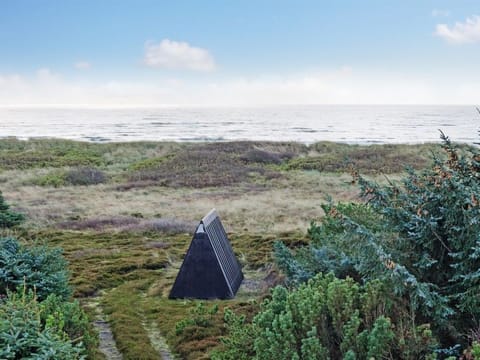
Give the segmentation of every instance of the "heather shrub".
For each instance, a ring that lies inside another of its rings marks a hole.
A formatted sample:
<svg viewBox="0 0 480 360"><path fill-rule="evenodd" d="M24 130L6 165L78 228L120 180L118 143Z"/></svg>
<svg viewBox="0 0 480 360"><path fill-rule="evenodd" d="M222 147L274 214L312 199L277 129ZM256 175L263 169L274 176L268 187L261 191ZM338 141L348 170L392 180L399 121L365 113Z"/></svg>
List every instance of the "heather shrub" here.
<svg viewBox="0 0 480 360"><path fill-rule="evenodd" d="M153 218L155 219L142 220L135 224L131 224L121 228L121 230L125 231L140 232L159 232L167 234L181 234L187 233L191 234L195 231L196 223L192 222L188 222L183 220L170 218Z"/></svg>
<svg viewBox="0 0 480 360"><path fill-rule="evenodd" d="M94 185L106 182L106 177L104 173L100 170L96 168L90 167L80 167L76 168L70 170L66 172L65 177L65 183L73 185Z"/></svg>
<svg viewBox="0 0 480 360"><path fill-rule="evenodd" d="M279 164L282 162L283 154L279 154L259 149L252 149L241 156L241 160L242 160L248 163L251 162L255 163L272 164Z"/></svg>
<svg viewBox="0 0 480 360"><path fill-rule="evenodd" d="M129 226L138 224L139 220L132 216L121 216L105 217L101 216L99 217L91 218L74 220L70 220L59 223L58 226L63 229L84 230L94 230L98 231L103 230L107 228L124 228Z"/></svg>
<svg viewBox="0 0 480 360"><path fill-rule="evenodd" d="M218 311L218 305L214 305L209 309L205 306L204 302L199 302L195 308L191 311L189 317L176 323L175 331L176 335L180 335L188 331L188 327L194 327L207 328L213 325L213 317Z"/></svg>

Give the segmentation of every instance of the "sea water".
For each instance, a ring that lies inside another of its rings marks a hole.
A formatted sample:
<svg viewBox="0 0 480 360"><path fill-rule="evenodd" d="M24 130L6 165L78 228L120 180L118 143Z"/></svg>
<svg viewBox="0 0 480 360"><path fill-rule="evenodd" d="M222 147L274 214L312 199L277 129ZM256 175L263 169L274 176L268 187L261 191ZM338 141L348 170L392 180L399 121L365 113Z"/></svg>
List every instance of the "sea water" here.
<svg viewBox="0 0 480 360"><path fill-rule="evenodd" d="M255 140L264 141L295 141L308 144L319 141L330 141L367 144L380 143L419 143L439 141L440 129L456 142L471 143L479 141L480 115L474 106L400 106L313 105L309 106L221 107L168 107L146 108L114 108L8 107L0 108L0 137L15 137L23 139L38 137L60 138L99 142L152 140L159 141L201 142L206 141Z"/></svg>

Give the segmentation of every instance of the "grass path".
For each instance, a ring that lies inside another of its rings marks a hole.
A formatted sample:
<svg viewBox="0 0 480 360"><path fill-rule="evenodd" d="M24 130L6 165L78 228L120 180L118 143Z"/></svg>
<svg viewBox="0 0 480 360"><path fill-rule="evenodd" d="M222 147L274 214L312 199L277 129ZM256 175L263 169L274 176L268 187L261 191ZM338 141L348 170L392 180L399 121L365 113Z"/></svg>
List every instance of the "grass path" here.
<svg viewBox="0 0 480 360"><path fill-rule="evenodd" d="M101 297L95 296L97 297L92 297L80 299L86 308L90 308L92 310L94 317L93 325L95 329L98 333L99 344L98 349L104 356L106 360L122 360L123 356L118 349L110 326L108 322L100 304Z"/></svg>
<svg viewBox="0 0 480 360"><path fill-rule="evenodd" d="M99 335L99 349L105 356L107 360L119 360L123 359L122 354L118 351L115 340L112 333L111 329L107 321L99 317L93 323L93 324Z"/></svg>
<svg viewBox="0 0 480 360"><path fill-rule="evenodd" d="M171 352L167 344L165 339L162 335L156 323L152 321L148 322L144 321L142 323L150 341L155 350L160 354L162 360L174 360L175 358Z"/></svg>

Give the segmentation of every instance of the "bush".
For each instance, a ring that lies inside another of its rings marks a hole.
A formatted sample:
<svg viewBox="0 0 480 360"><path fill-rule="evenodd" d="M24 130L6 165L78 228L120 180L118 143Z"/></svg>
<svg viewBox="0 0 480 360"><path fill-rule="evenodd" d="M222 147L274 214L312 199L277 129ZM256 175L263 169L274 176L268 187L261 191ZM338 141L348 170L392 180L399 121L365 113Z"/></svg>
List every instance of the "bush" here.
<svg viewBox="0 0 480 360"><path fill-rule="evenodd" d="M42 324L49 328L55 328L57 332L63 334L70 339L78 343L80 342L89 356L94 354L98 345L98 338L90 323L89 318L81 308L78 301L67 302L57 295L51 294L45 300L40 303L40 316Z"/></svg>
<svg viewBox="0 0 480 360"><path fill-rule="evenodd" d="M321 225L312 224L309 233L312 239L312 246L298 250L295 257L279 245L277 249L278 262L293 283L301 283L319 271L332 270L339 276L349 275L361 281L380 279L399 297L408 301L416 317L426 323L431 323L435 334L450 354L459 354L460 347L467 348L466 334L477 325L476 320L480 317L480 229L480 154L476 148L459 149L442 134L445 157L434 156L432 167L418 173L410 169L400 184L392 183L382 186L360 177L355 178L359 182L366 204L350 213L348 208L331 204L325 207L327 215Z"/></svg>
<svg viewBox="0 0 480 360"><path fill-rule="evenodd" d="M81 167L79 168L72 169L65 173L65 179L66 183L73 185L94 185L106 182L106 177L104 173L100 170L95 168L89 167Z"/></svg>
<svg viewBox="0 0 480 360"><path fill-rule="evenodd" d="M18 287L25 285L28 290L34 291L39 300L45 300L49 294L54 294L66 300L71 294L71 290L68 284L68 278L67 263L61 255L62 253L60 249L49 249L44 246L40 246L29 248L20 245L17 240L11 237L0 238L0 294L4 295L9 291L16 291Z"/></svg>
<svg viewBox="0 0 480 360"><path fill-rule="evenodd" d="M49 186L57 188L66 185L65 172L64 170L54 170L42 176L34 177L31 181L33 185L42 186Z"/></svg>
<svg viewBox="0 0 480 360"><path fill-rule="evenodd" d="M218 305L213 305L211 309L208 309L203 302L199 302L195 308L190 312L190 317L180 321L181 322L176 323L175 330L176 336L180 335L184 333L188 327L194 327L207 328L213 326L213 317L218 311Z"/></svg>
<svg viewBox="0 0 480 360"><path fill-rule="evenodd" d="M353 145L325 142L311 144L310 149L315 151L315 155L303 157L295 158L287 162L283 167L287 170L314 170L322 172L350 172L352 168L358 169L365 173L398 173L403 171L406 166L410 166L417 169L422 169L430 163L427 154L439 146L430 144L412 146L410 145L387 144L381 145Z"/></svg>
<svg viewBox="0 0 480 360"><path fill-rule="evenodd" d="M173 345L174 349L182 359L197 359L202 352L206 352L206 349L213 347L218 344L218 338L223 332L219 322L221 322L221 318L218 313L218 307L217 303L208 308L204 302L199 302L195 307L190 310L188 317L180 321L175 324L175 339Z"/></svg>
<svg viewBox="0 0 480 360"><path fill-rule="evenodd" d="M6 298L0 302L0 359L50 359L61 360L84 359L85 349L81 342L74 343L65 331L65 320L58 315L59 308L50 309L39 303L32 292L19 294L9 292Z"/></svg>
<svg viewBox="0 0 480 360"><path fill-rule="evenodd" d="M58 187L70 185L75 185L83 186L94 185L106 182L107 178L104 172L96 168L84 166L68 170L62 169L56 169L42 176L34 177L30 182L35 185L42 186L47 186Z"/></svg>
<svg viewBox="0 0 480 360"><path fill-rule="evenodd" d="M253 162L253 163L274 164L279 164L282 162L282 158L288 158L289 156L287 155L275 153L259 149L253 149L241 156L241 160L242 160L248 163Z"/></svg>
<svg viewBox="0 0 480 360"><path fill-rule="evenodd" d="M338 279L332 274L325 275L319 274L290 293L285 287L277 287L273 290L271 299L266 300L251 324L245 323L244 318L236 316L229 311L224 312L229 335L223 339L224 349L214 354L213 359L341 359L377 359L386 358L409 359L432 358L435 341L427 324L416 324L414 319L408 319L409 305L395 298L379 280L360 285L351 279ZM405 316L400 322L393 323L393 316L399 313Z"/></svg>
<svg viewBox="0 0 480 360"><path fill-rule="evenodd" d="M24 217L23 214L17 213L10 210L10 206L6 203L4 198L1 192L0 193L0 228L10 228L15 226L18 225L24 221Z"/></svg>

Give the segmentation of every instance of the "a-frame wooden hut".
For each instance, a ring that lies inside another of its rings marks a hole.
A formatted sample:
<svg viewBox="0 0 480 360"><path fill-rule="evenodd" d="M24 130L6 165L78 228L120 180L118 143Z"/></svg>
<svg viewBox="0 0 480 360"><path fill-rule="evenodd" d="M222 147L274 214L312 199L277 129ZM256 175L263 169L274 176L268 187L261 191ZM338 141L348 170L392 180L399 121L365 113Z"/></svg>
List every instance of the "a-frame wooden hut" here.
<svg viewBox="0 0 480 360"><path fill-rule="evenodd" d="M169 298L222 299L229 299L234 297L243 279L243 275L240 265L235 256L232 248L228 240L227 235L215 209L213 209L202 219L196 230L191 243L170 293Z"/></svg>

